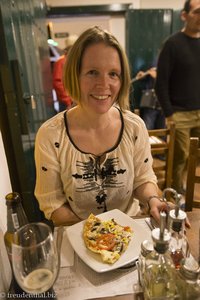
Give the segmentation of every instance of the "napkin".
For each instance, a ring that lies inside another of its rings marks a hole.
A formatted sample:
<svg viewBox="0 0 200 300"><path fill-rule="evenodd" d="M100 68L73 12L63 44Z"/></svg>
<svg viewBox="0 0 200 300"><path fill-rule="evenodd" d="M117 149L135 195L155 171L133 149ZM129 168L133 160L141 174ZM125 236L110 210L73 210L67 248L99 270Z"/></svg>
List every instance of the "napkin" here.
<svg viewBox="0 0 200 300"><path fill-rule="evenodd" d="M63 235L63 237L61 249L61 267L69 267L74 265L74 251L70 243L67 235L66 228L65 229Z"/></svg>
<svg viewBox="0 0 200 300"><path fill-rule="evenodd" d="M138 277L136 267L128 269L116 269L116 270L103 273L98 273L93 270L87 265L72 251L66 256L66 247L69 251L69 247L71 248L69 241L65 232L63 240L62 250L61 250L68 261L69 265L69 259L73 254L74 265L70 267L61 268L59 276L54 286L55 291L59 300L82 300L98 298L103 297L110 297L118 295L132 294L138 292ZM144 219L136 219L135 221L145 228L147 233L146 238L149 239L151 238L151 232L149 228ZM137 298L133 296L133 300Z"/></svg>

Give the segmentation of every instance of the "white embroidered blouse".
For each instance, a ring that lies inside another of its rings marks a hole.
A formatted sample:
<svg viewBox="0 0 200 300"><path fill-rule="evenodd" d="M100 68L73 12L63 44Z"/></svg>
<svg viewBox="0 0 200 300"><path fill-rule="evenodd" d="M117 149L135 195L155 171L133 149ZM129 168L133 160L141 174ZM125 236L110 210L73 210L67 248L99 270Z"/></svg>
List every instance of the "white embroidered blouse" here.
<svg viewBox="0 0 200 300"><path fill-rule="evenodd" d="M41 209L45 214L46 218L50 219L53 211L57 209L65 203L68 202L72 210L80 219L86 219L90 213L99 214L116 208L132 216L137 214L140 208L138 200L134 198L134 190L139 186L147 182L151 182L156 184L157 180L152 168L152 159L148 134L147 130L141 118L129 111L120 112L122 122L121 131L117 144L103 155L103 160L93 154L81 152L73 142L68 130L67 119L67 112L58 114L44 123L40 128L37 134L35 148L36 176L36 181L35 194Z"/></svg>

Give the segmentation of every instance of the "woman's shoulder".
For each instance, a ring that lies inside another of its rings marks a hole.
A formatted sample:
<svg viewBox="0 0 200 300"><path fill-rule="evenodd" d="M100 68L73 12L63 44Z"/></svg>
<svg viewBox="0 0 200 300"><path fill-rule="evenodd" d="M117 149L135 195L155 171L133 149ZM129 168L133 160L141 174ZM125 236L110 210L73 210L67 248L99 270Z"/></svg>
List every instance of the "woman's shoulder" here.
<svg viewBox="0 0 200 300"><path fill-rule="evenodd" d="M148 134L147 131L144 121L141 118L141 117L130 111L125 111L121 114L123 115L124 125L124 137L130 137L128 138L135 141L137 139L141 141L141 143L145 140Z"/></svg>
<svg viewBox="0 0 200 300"><path fill-rule="evenodd" d="M124 121L127 125L133 126L134 125L140 127L144 127L144 122L141 118L141 117L134 113L128 110L126 110L122 112L122 114Z"/></svg>
<svg viewBox="0 0 200 300"><path fill-rule="evenodd" d="M65 126L64 117L64 112L61 112L51 118L47 120L42 124L37 133L37 135L44 135L48 136L49 135L56 134L58 135L60 131L62 131Z"/></svg>

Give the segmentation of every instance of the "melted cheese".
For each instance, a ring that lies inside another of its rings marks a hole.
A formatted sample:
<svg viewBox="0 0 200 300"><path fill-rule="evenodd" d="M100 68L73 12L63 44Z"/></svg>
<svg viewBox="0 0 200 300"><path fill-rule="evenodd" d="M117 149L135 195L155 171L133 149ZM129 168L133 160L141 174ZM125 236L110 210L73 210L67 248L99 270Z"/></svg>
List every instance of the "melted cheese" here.
<svg viewBox="0 0 200 300"><path fill-rule="evenodd" d="M92 214L91 214L85 223L83 235L85 243L88 249L96 253L101 254L102 260L106 263L112 264L118 260L123 252L126 250L129 243L132 235L132 231L130 227L125 227L118 224L113 219L105 221L101 220ZM116 242L114 246L111 250L100 249L98 245L97 240L105 234L114 234Z"/></svg>

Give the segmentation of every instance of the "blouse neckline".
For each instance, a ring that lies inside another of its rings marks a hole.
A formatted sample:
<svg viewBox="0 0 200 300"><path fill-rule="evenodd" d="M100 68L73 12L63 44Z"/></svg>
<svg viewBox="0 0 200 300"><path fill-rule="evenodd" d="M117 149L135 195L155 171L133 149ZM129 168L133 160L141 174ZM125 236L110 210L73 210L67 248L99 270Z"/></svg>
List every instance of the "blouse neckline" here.
<svg viewBox="0 0 200 300"><path fill-rule="evenodd" d="M94 154L89 152L85 152L78 147L74 142L73 139L70 134L69 131L67 116L67 109L64 113L64 120L66 132L69 139L73 146L80 152L86 154L90 154L96 157L100 157L116 149L118 146L120 144L123 133L124 127L124 121L123 116L121 111L118 107L114 106L119 112L120 116L121 124L121 128L119 136L117 141L115 145L109 149L99 156L95 155Z"/></svg>

